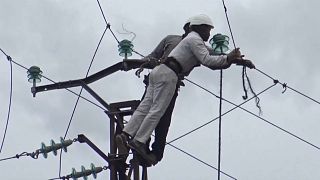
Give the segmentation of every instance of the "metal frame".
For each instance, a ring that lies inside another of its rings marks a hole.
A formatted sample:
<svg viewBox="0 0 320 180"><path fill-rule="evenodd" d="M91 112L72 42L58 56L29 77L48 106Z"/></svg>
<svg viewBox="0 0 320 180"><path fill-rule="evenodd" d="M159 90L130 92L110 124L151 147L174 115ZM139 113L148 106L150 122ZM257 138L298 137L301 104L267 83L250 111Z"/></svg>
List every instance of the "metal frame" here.
<svg viewBox="0 0 320 180"><path fill-rule="evenodd" d="M124 121L123 117L132 115L134 111L141 102L137 100L120 102L109 104L103 100L100 96L91 89L88 85L89 84L99 80L118 71L127 71L138 68L143 64L144 64L148 61L143 60L133 59L126 59L121 62L115 64L100 71L85 78L55 83L36 87L34 85L31 89L32 94L33 92L34 98L36 93L41 92L58 89L62 89L76 87L81 86L98 101L101 105L107 109L105 112L108 116L110 120L110 153L107 155L91 142L87 137L82 134L78 135L78 139L80 143L85 143L89 145L95 152L108 162L110 170L110 180L129 180L133 169L134 180L139 180L140 176L139 167L139 162L138 162L135 154L133 154L133 158L129 166L125 161L116 155L117 149L114 139L115 134L117 134L121 132L124 126ZM142 176L142 180L147 180L147 167L143 167ZM126 170L130 166L130 171L128 175L125 174ZM152 67L147 65L145 68L151 69ZM121 108L126 108L124 110Z"/></svg>

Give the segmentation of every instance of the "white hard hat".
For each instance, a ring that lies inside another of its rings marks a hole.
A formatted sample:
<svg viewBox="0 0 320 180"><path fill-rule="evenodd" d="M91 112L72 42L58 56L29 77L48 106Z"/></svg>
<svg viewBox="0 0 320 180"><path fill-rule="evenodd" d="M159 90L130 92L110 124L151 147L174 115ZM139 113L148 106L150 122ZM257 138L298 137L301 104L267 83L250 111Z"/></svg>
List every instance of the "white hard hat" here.
<svg viewBox="0 0 320 180"><path fill-rule="evenodd" d="M188 19L190 22L190 26L195 25L201 25L203 24L208 25L212 27L214 27L213 23L210 17L204 14L201 14L194 16Z"/></svg>
<svg viewBox="0 0 320 180"><path fill-rule="evenodd" d="M185 24L191 23L191 22L193 18L194 17L190 17L186 20Z"/></svg>

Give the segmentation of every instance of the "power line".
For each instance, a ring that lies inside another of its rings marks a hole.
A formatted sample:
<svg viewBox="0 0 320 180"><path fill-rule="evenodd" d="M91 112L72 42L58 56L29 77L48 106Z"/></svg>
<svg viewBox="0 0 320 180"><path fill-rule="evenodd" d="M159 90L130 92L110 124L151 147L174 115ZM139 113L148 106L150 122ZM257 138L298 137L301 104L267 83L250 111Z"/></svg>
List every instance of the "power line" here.
<svg viewBox="0 0 320 180"><path fill-rule="evenodd" d="M168 142L171 143L180 139L202 128L217 120L218 120L219 116L206 123L186 133ZM235 104L223 98L221 99L223 100L229 103L230 103L235 106L229 110L223 113L221 116L228 114L238 108L245 109L241 107L241 106L245 104L255 98L253 97L250 98L243 102L238 105ZM209 93L217 98L219 98L220 97L214 94L214 93L203 87L198 84L197 84L193 82L188 79L186 79L187 81L196 86L200 88ZM267 91L276 85L274 84L273 84L262 91L258 93L257 92L257 97L258 96Z"/></svg>
<svg viewBox="0 0 320 180"><path fill-rule="evenodd" d="M12 98L13 82L13 73L12 66L11 57L5 54L3 50L0 47L0 50L6 55L8 62L9 60L10 68L10 84L9 97L9 101L7 117L6 121L5 130L3 135L2 144L1 142L0 152L1 154L4 145L5 139L7 132L9 122L10 118L11 110Z"/></svg>
<svg viewBox="0 0 320 180"><path fill-rule="evenodd" d="M218 151L218 180L220 180L221 164L221 144L222 128L222 94L223 78L223 71L221 68L220 73L220 92L219 96L220 94L219 103L219 134Z"/></svg>
<svg viewBox="0 0 320 180"><path fill-rule="evenodd" d="M105 22L109 25L106 20L103 12L100 5L99 1L97 0L101 11L105 20ZM81 96L82 88L80 92L78 95L77 103L79 100L79 99ZM111 29L109 28L109 29L114 36L118 43L119 43L118 39L117 39ZM92 60L89 68L88 71L88 73L91 66L92 62ZM133 51L136 53L142 56L142 55L137 52ZM314 100L315 101L319 104L320 104L318 101ZM77 105L77 104L76 102L75 109ZM107 27L105 31L108 29L108 27ZM222 97L221 94L220 97ZM69 125L71 123L70 121ZM234 40L233 37L232 39ZM290 88L289 86L288 88ZM302 93L301 95L303 95ZM308 98L310 98L309 96ZM233 36L233 35L232 34L232 36ZM2 50L1 49L1 51L2 51ZM12 67L11 68L12 70ZM68 90L68 89L67 88L67 90ZM298 91L298 93L299 93L299 92ZM74 94L75 94L75 93L74 92ZM305 95L304 94L304 96L305 96ZM306 95L306 97L307 97L307 96ZM101 108L101 107L100 106L100 108ZM103 108L102 107L102 109L103 109ZM74 112L73 111L73 113L74 113ZM72 119L72 118L71 117L71 119ZM69 129L69 126L68 127ZM66 134L67 134L67 133L66 132ZM66 136L66 135L65 134L65 136ZM0 150L0 152L1 152L1 151ZM183 152L183 151L182 150L182 152ZM189 153L188 152L188 154L189 154ZM191 155L191 157L192 157L192 156ZM201 161L201 160L200 159L200 161Z"/></svg>
<svg viewBox="0 0 320 180"><path fill-rule="evenodd" d="M242 71L242 80L243 90L245 94L246 95L242 96L244 100L246 100L248 96L245 80L247 80L249 88L251 92L254 96L256 99L255 98L257 108L258 108L260 113L262 112L260 104L259 105L260 100L256 95L256 93L254 91L250 82L250 80L246 72L246 68L247 67L243 66ZM227 9L226 5L224 0L222 0L223 5L224 9L225 15L227 22L230 33L234 48L236 48L237 47L235 41L235 40L231 26L231 24L228 16Z"/></svg>
<svg viewBox="0 0 320 180"><path fill-rule="evenodd" d="M223 100L235 106L235 107L231 109L223 114L224 115L232 111L237 108L239 108L263 121L276 128L288 134L305 143L310 145L319 150L320 150L320 147L294 134L289 131L284 129L277 125L261 117L246 109L241 107L243 104L253 99L255 97L252 97L246 101L238 105L237 105L234 103L223 98ZM174 139L175 140L170 141L170 143L182 138L183 137L194 132L218 119L219 117L216 118L208 122L203 125L198 127L191 131ZM207 89L187 79L186 80L188 81L204 90L214 96L218 98L220 97L216 95ZM276 85L278 82L279 81L275 80L273 85L270 86L264 90L259 93L257 93L257 96L265 92Z"/></svg>
<svg viewBox="0 0 320 180"><path fill-rule="evenodd" d="M80 97L84 100L103 110L107 110L105 108L90 100L80 95ZM26 70L28 70L28 68L27 67L16 62L12 59L9 61L16 65ZM55 83L57 82L53 80L44 75L42 75L43 78L53 83ZM75 92L67 88L63 88L66 90L77 96L79 96L79 94L78 94ZM9 56L3 51L0 47L1 52L7 56ZM9 57L11 58L10 55Z"/></svg>
<svg viewBox="0 0 320 180"><path fill-rule="evenodd" d="M110 31L115 39L118 43L119 45L119 41L113 32L110 27L110 25L107 21L103 11L100 3L99 0L97 0L99 7L105 22L109 28ZM213 167L212 166L199 159L192 155L174 146L170 144L169 145L171 146L190 156L199 161L207 165L209 165L209 167ZM133 50L133 52L141 56L141 57L145 57L145 56L135 50ZM222 172L224 174L234 179L236 179L226 174ZM214 168L214 169L218 170L215 168Z"/></svg>
<svg viewBox="0 0 320 180"><path fill-rule="evenodd" d="M236 178L235 178L230 175L225 173L219 169L219 170L213 166L205 162L191 154L183 150L182 149L175 146L171 144L171 142L167 143L165 143L172 147L178 150L194 159L202 163L207 166L216 170L218 170L218 172L220 172L225 175L231 178L236 180ZM145 56L135 50L133 50L133 52L141 56L141 57L145 57ZM119 44L119 42L118 39L115 36L115 38ZM101 9L100 3L99 6ZM102 12L103 16L105 15ZM101 11L103 12L102 9ZM111 32L113 33L112 30Z"/></svg>
<svg viewBox="0 0 320 180"><path fill-rule="evenodd" d="M19 158L24 156L28 156L27 153L28 152L24 152L20 154L18 154L16 155L11 157L0 159L0 161L4 161L14 159L19 159Z"/></svg>
<svg viewBox="0 0 320 180"><path fill-rule="evenodd" d="M33 152L31 153L25 152L18 154L17 154L14 156L6 158L0 159L0 163L2 161L5 161L13 159L19 159L20 157L29 156L33 158L33 159L37 159L39 154L39 150L38 152Z"/></svg>
<svg viewBox="0 0 320 180"><path fill-rule="evenodd" d="M170 143L167 143L168 145L176 149L192 158L211 168L217 170L218 170L217 168L213 166L206 162L204 162L204 161L189 153L183 150L182 149L175 146ZM221 173L235 180L236 180L236 178L222 171L220 171Z"/></svg>
<svg viewBox="0 0 320 180"><path fill-rule="evenodd" d="M63 139L65 139L68 133L70 127L73 120L74 115L80 99L80 95L82 94L83 88L82 86L81 89L77 98L76 102L72 111L70 119ZM103 33L95 50L94 54L92 58L89 66L85 77L88 77L90 70L92 66L94 60L99 48L102 41L106 32L109 27L106 27ZM59 171L59 177L61 177L61 173L62 159L62 150L60 150Z"/></svg>
<svg viewBox="0 0 320 180"><path fill-rule="evenodd" d="M225 13L225 15L229 29L231 37L234 47L235 49L236 47L236 45L233 34L230 21L228 16L227 9L226 4L225 6L225 1L223 0L222 1Z"/></svg>
<svg viewBox="0 0 320 180"><path fill-rule="evenodd" d="M289 86L285 83L282 83L272 77L266 73L261 70L257 68L255 68L258 72L273 80L273 81L277 81L280 84L285 88L288 88L297 93L305 97L306 98L307 98L320 105L320 101L317 100L297 90Z"/></svg>
<svg viewBox="0 0 320 180"><path fill-rule="evenodd" d="M99 0L97 0L98 5L100 9L100 11L106 24L108 24L108 23L105 16L100 3Z"/></svg>
<svg viewBox="0 0 320 180"><path fill-rule="evenodd" d="M85 77L88 77L89 73L91 68L96 55L102 41L102 39L103 39L107 29L109 28L106 28L103 33L95 50L94 54L92 58L88 69ZM79 93L78 97L76 101L76 103L74 107L74 109L71 116L67 129L64 136L64 140L66 138L68 131L70 127L71 122L73 118L74 112L76 110L78 103L80 99L80 96L83 90L83 87L82 87Z"/></svg>
<svg viewBox="0 0 320 180"><path fill-rule="evenodd" d="M111 28L111 26L107 21L102 8L100 3L99 0L97 0L98 6L99 4L100 11L106 24L108 29L109 29L112 34L114 38L117 42L119 45L120 42L116 36L115 35Z"/></svg>

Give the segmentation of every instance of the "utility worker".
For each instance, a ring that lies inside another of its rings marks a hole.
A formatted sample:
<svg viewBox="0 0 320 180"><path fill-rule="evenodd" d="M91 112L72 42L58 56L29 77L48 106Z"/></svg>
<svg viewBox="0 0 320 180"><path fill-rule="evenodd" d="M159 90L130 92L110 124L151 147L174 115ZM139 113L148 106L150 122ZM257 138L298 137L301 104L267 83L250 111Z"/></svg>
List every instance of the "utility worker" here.
<svg viewBox="0 0 320 180"><path fill-rule="evenodd" d="M156 162L160 161L163 157L163 155L166 143L166 139L171 121L172 115L174 108L180 85L183 85L183 82L179 80L176 85L175 91L173 96L169 104L157 125L155 129L155 132L154 141L152 144L152 150L149 155L150 156L156 156L152 159L156 159ZM179 44L181 40L187 36L190 31L190 19L188 19L184 25L183 27L184 31L184 35L169 35L164 38L158 45L151 54L146 57L152 59L152 58L157 59L160 63L164 61L168 56L173 49ZM144 81L146 85L146 89L143 96L142 100L143 100L146 94L148 86L149 86L149 78L150 74L145 79Z"/></svg>
<svg viewBox="0 0 320 180"><path fill-rule="evenodd" d="M164 63L156 67L151 71L149 79L149 85L145 96L127 124L123 130L122 135L118 135L119 137L128 135L133 138L128 144L130 148L135 150L137 152L146 160L153 165L157 162L155 158L146 151L146 143L169 105L171 100L174 95L176 89L176 85L178 81L178 74L182 74L186 77L196 66L203 65L213 70L227 68L243 59L243 56L238 48L232 50L229 54L217 56L210 54L204 42L209 40L210 32L214 27L211 19L207 15L201 14L191 18L190 23L191 32L173 49ZM248 60L242 60L247 62L244 64L250 68L255 68L252 62Z"/></svg>
<svg viewBox="0 0 320 180"><path fill-rule="evenodd" d="M155 129L154 141L152 144L152 151L149 150L149 145L150 141L146 141L148 145L146 151L149 152L149 156L152 156L154 160L154 164L162 159L166 143L166 139L171 121L172 113L174 108L180 85L183 85L182 81L179 81L176 86L173 96L165 112L160 119L160 120ZM164 38L150 54L142 59L148 62L144 64L136 71L136 76L140 77L140 73L142 72L144 67L154 67L158 65L166 59L171 51L176 47L183 38L187 36L190 31L190 17L186 22L183 27L184 31L184 35L169 35ZM126 142L128 138L123 134L116 137L116 142L119 150L119 154L123 155L127 154L129 150L127 146L126 147ZM144 83L146 84L146 88L142 98L141 99L143 100L147 91L147 88L149 84L149 74L144 79ZM145 165L151 165L149 162ZM143 161L139 163L143 163Z"/></svg>

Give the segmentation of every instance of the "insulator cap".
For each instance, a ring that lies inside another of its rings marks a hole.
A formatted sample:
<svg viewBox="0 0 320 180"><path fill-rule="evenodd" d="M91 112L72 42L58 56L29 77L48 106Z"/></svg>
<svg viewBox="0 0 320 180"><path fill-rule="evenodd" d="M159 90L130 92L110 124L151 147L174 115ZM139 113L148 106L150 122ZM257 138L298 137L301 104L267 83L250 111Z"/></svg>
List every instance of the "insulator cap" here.
<svg viewBox="0 0 320 180"><path fill-rule="evenodd" d="M211 38L209 42L211 45L213 49L215 54L220 55L218 54L223 54L229 50L229 46L228 48L229 42L229 37L225 35L219 34L214 35L212 38Z"/></svg>
<svg viewBox="0 0 320 180"><path fill-rule="evenodd" d="M28 70L27 72L28 76L27 75L28 79L28 82L33 83L35 81L37 83L41 82L42 72L39 67L35 66L31 66Z"/></svg>
<svg viewBox="0 0 320 180"><path fill-rule="evenodd" d="M132 56L133 47L134 47L131 41L124 39L126 40L122 40L121 43L120 41L118 47L119 55L123 57L127 57Z"/></svg>

